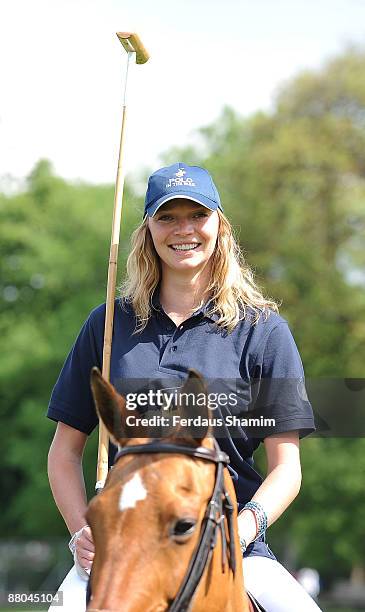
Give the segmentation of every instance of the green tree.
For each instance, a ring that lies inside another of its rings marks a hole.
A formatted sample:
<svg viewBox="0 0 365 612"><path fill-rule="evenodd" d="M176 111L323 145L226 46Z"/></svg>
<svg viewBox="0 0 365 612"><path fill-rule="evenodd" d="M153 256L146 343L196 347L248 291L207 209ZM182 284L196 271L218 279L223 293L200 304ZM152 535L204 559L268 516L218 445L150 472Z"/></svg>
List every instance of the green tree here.
<svg viewBox="0 0 365 612"><path fill-rule="evenodd" d="M0 204L1 302L2 315L0 325L2 348L0 359L1 409L2 427L0 431L0 444L3 452L2 493L7 502L3 507L0 529L3 535L36 536L66 532L52 498L46 476L47 454L55 426L44 417L52 388L56 381L62 365L82 324L92 308L105 301L105 292L109 251L114 188L108 185L94 186L82 183L70 184L54 175L50 163L42 159L29 175L25 191L10 197L1 196ZM140 214L141 205L126 185L125 193L126 202L118 270L123 271L130 232ZM91 447L86 456L86 471L94 476L95 462Z"/></svg>
<svg viewBox="0 0 365 612"><path fill-rule="evenodd" d="M308 378L330 377L337 378L365 377L364 271L365 183L365 49L351 48L316 71L303 72L282 87L270 114L258 113L245 119L229 108L225 108L217 122L200 130L201 151L195 153L194 162L208 167L218 185L225 211L233 221L239 241L247 259L267 293L281 302L281 314L289 321L302 356ZM302 447L304 483L300 497L269 532L276 551L285 556L293 552L292 562L317 566L330 577L365 564L363 516L365 512L365 500L363 483L365 439L316 439L304 441ZM166 153L165 160L172 161L172 155L189 164L190 148ZM351 419L351 406L343 405L344 419ZM265 472L263 453L260 449L258 463Z"/></svg>

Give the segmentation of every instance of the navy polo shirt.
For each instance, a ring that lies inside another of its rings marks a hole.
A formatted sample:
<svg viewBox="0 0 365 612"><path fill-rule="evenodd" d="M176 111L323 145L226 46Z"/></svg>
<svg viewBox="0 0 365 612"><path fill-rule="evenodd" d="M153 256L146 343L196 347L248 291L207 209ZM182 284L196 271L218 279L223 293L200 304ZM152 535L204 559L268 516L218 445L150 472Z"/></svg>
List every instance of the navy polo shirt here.
<svg viewBox="0 0 365 612"><path fill-rule="evenodd" d="M214 431L220 446L230 457L230 471L235 487L239 509L252 498L263 480L254 467L253 452L267 435L298 430L301 438L315 430L312 409L305 392L303 367L295 342L285 319L271 310L267 319L261 314L258 322L253 325L253 311L248 307L246 317L229 333L216 326L217 315L208 316L208 305L198 310L188 319L178 326L163 312L156 291L153 298L152 314L144 331L134 334L135 318L132 306L119 298L115 300L110 379L120 393L143 387L166 389L181 387L190 368L194 368L204 376L209 392L224 393L225 397L236 397L235 404L215 405L214 416L221 417L221 425ZM90 386L90 371L95 364L101 371L105 316L105 303L92 310L85 322L65 362L51 395L47 416L55 421L60 421L89 435L98 423ZM246 555L260 555L275 558L262 537L249 545ZM241 425L241 418L248 418L251 414L272 419L275 424L245 427ZM116 448L111 444L112 463ZM235 417L235 423L227 423L229 418Z"/></svg>

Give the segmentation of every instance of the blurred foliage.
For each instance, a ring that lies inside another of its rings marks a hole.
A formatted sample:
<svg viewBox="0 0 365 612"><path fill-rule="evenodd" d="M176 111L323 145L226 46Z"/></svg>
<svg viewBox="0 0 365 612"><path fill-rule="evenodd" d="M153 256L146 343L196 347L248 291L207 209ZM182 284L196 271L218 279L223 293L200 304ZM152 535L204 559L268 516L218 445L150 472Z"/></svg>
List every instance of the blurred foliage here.
<svg viewBox="0 0 365 612"><path fill-rule="evenodd" d="M226 107L217 121L199 131L201 147L173 148L162 157L165 163L180 161L205 165L213 174L226 212L232 221L247 259L266 294L282 302L281 314L288 320L300 349L308 377L364 377L365 363L365 245L365 51L351 48L318 71L304 72L280 88L273 111L244 118ZM30 174L25 191L12 196L0 195L1 309L0 329L2 341L0 376L2 426L0 434L3 461L1 534L27 536L67 533L51 497L46 475L46 456L55 426L43 417L54 382L83 321L93 307L105 300L106 274L114 187L106 185L71 184L54 175L50 163L42 159ZM270 542L278 555L293 555L297 564L317 567L326 577L349 574L353 565L365 565L364 535L365 498L364 493L365 443L363 439L311 439L302 442L304 484L300 496L270 530ZM123 271L130 233L141 217L142 203L126 184L119 267ZM90 494L94 483L96 431L84 459ZM262 447L258 454L258 465L265 471Z"/></svg>
<svg viewBox="0 0 365 612"><path fill-rule="evenodd" d="M0 442L3 454L2 487L2 514L0 524L0 535L41 536L45 533L66 534L65 528L60 520L51 495L46 475L46 457L55 426L43 417L48 404L51 389L56 380L63 362L83 322L92 308L105 301L105 295L114 191L114 186L92 186L85 184L69 184L53 174L50 163L42 159L28 177L26 191L10 197L2 195L0 200L1 310L0 330L2 341L0 376L1 421ZM141 216L142 205L126 185L119 265L123 269L128 247L130 230ZM95 436L93 436L93 449L88 449L85 460L89 481L95 477Z"/></svg>

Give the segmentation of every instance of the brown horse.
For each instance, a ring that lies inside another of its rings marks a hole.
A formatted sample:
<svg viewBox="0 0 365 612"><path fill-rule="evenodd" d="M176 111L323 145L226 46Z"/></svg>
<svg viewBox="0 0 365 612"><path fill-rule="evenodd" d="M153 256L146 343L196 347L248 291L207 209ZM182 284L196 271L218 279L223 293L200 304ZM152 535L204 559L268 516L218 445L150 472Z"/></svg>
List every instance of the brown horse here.
<svg viewBox="0 0 365 612"><path fill-rule="evenodd" d="M88 612L114 611L125 612L161 612L169 610L200 612L246 612L253 609L244 590L242 570L242 558L238 536L236 502L233 484L221 453L209 433L209 425L205 424L211 415L207 405L194 408L194 416L200 418L201 428L192 435L180 429L158 442L142 436L145 431L138 426L127 425L132 412L126 408L126 401L101 375L97 368L93 368L91 382L96 407L112 438L122 449L108 477L103 491L91 500L86 516L95 544L95 554L90 581L92 595L87 608ZM204 380L196 373L191 371L181 393L205 393ZM178 410L181 417L191 414L186 406L181 405Z"/></svg>

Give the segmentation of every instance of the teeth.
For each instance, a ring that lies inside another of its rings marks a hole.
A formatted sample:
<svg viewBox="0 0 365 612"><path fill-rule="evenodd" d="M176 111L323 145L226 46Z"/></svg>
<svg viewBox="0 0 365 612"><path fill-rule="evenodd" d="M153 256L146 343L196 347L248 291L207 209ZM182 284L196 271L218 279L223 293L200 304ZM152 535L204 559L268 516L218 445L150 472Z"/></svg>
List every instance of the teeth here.
<svg viewBox="0 0 365 612"><path fill-rule="evenodd" d="M185 244L171 245L174 250L189 250L194 249L198 247L198 244L196 243L192 243L190 244Z"/></svg>

